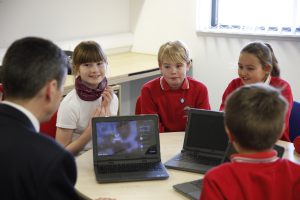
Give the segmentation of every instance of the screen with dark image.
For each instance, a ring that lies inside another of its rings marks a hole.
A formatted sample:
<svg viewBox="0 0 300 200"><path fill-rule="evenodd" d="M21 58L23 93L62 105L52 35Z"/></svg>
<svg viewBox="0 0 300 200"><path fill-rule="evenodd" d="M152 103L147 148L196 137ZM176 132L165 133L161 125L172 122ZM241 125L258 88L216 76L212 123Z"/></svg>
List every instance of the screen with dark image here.
<svg viewBox="0 0 300 200"><path fill-rule="evenodd" d="M96 122L97 140L97 145L98 155L101 156L122 155L129 154L140 155L138 154L147 155L155 155L157 152L157 148L154 134L155 134L153 121L149 120L137 120L132 121L127 121L113 122Z"/></svg>
<svg viewBox="0 0 300 200"><path fill-rule="evenodd" d="M225 151L226 148L228 143L228 139L225 131L224 122L224 118L223 113L219 113L215 112L217 113L204 114L194 113L191 114L190 120L189 118L191 125L189 126L188 135L189 133L188 139L186 144L188 147L195 148L201 148L206 149L206 148L218 151Z"/></svg>

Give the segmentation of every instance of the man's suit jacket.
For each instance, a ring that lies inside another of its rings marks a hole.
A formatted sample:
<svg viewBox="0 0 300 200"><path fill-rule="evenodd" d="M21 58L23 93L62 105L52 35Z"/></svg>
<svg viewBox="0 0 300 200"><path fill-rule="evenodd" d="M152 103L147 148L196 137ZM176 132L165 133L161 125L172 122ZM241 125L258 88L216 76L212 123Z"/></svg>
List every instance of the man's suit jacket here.
<svg viewBox="0 0 300 200"><path fill-rule="evenodd" d="M76 179L76 166L73 156L60 146L53 140L44 135L37 133L28 117L18 110L8 105L0 103L0 198L10 200L24 199L33 200L39 199L44 200L52 199L55 200L77 200L79 198L75 191L74 186Z"/></svg>

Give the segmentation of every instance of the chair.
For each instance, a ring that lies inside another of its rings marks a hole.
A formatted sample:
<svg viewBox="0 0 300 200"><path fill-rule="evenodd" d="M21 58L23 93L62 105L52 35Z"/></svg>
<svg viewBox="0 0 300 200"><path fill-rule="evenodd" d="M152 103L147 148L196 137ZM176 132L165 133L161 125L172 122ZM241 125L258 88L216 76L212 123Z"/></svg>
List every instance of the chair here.
<svg viewBox="0 0 300 200"><path fill-rule="evenodd" d="M295 101L294 100L290 116L289 122L290 134L290 139L292 143L296 137L299 136L300 136L300 103Z"/></svg>
<svg viewBox="0 0 300 200"><path fill-rule="evenodd" d="M140 95L137 99L135 107L135 114L137 115L141 114L141 98Z"/></svg>
<svg viewBox="0 0 300 200"><path fill-rule="evenodd" d="M57 112L55 112L49 121L41 123L40 126L40 132L44 134L48 135L53 138L55 138L56 134L56 126Z"/></svg>

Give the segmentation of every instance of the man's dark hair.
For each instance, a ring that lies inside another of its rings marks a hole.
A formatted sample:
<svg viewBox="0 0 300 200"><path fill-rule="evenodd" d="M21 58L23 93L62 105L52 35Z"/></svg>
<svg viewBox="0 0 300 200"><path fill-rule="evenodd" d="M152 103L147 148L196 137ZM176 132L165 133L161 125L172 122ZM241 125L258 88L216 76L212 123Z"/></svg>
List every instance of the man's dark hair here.
<svg viewBox="0 0 300 200"><path fill-rule="evenodd" d="M6 94L6 98L23 99L29 99L33 97L44 87L46 83L52 80L57 80L59 88L62 83L68 67L68 63L66 55L60 48L50 41L45 39L34 37L27 37L15 41L8 49L3 60L2 78L4 90Z"/></svg>
<svg viewBox="0 0 300 200"><path fill-rule="evenodd" d="M280 90L266 84L260 83L243 86L232 93L227 99L225 106L225 124L235 138L237 143L242 147L251 150L257 150L259 151L268 149L272 147L280 137L284 125L284 121L287 108L287 102L281 94Z"/></svg>

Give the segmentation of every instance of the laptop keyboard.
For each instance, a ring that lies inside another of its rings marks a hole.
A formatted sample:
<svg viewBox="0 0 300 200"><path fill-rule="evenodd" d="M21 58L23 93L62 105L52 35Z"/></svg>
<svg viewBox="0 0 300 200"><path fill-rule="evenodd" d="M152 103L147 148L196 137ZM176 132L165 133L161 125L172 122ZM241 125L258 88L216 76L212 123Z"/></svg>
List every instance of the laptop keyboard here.
<svg viewBox="0 0 300 200"><path fill-rule="evenodd" d="M203 164L208 165L217 165L221 163L221 159L219 158L210 157L206 157L202 155L197 154L183 153L182 154L178 154L180 155L176 158L179 160L187 162L191 162Z"/></svg>
<svg viewBox="0 0 300 200"><path fill-rule="evenodd" d="M133 164L123 164L107 165L99 166L97 167L99 172L102 173L111 173L126 172L130 172L149 171L160 171L161 169L160 164L158 163L135 163Z"/></svg>

